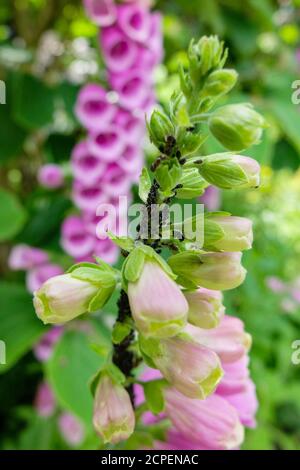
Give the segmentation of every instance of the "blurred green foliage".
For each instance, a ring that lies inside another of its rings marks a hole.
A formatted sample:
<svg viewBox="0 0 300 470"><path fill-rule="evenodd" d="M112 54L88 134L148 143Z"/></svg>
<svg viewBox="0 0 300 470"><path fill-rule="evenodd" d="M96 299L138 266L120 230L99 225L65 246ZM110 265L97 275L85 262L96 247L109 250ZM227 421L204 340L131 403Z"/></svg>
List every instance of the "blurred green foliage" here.
<svg viewBox="0 0 300 470"><path fill-rule="evenodd" d="M67 331L57 345L52 358L44 370L29 351L45 329L35 318L29 296L25 291L23 274L8 272L7 256L12 245L20 241L47 249L52 259L67 267L70 260L63 254L59 245L60 224L71 207L66 189L51 193L37 187L36 171L43 162L56 162L64 164L67 170L71 149L82 133L72 111L80 84L93 77L102 82L106 78L97 42L97 28L85 17L80 0L2 0L0 6L0 79L6 82L7 105L0 105L0 242L0 271L5 281L0 285L0 338L12 345L5 368L0 367L0 448L34 449L67 448L59 434L55 418L46 420L38 417L31 407L38 382L44 373L53 387L61 407L76 414L86 426L86 437L82 448L95 448L99 445L90 428L91 400L87 382L99 365L100 358L89 346L100 337L105 345L110 333L100 321L87 323L88 329ZM248 275L245 285L226 295L227 310L242 317L253 337L252 368L260 401L257 429L247 433L245 449L300 449L300 368L291 363L291 343L300 337L300 307L288 314L282 308L283 296L270 291L266 283L267 276L277 276L288 284L298 276L300 255L299 205L300 195L300 141L299 108L291 103L292 83L300 74L295 52L300 43L300 2L296 0L157 0L157 8L164 14L165 62L156 72L158 96L162 104L166 103L176 85L178 65L186 62L185 50L191 38L213 33L221 36L230 50L230 62L239 71L240 81L230 101L251 101L263 113L270 125L261 143L249 153L263 165L263 184L261 190L242 193L224 193L223 209L254 219L255 228L255 248L244 257ZM133 447L147 438L142 430L127 444ZM218 144L212 139L205 143L206 150L211 152L219 150ZM115 297L106 308L106 313L115 313Z"/></svg>

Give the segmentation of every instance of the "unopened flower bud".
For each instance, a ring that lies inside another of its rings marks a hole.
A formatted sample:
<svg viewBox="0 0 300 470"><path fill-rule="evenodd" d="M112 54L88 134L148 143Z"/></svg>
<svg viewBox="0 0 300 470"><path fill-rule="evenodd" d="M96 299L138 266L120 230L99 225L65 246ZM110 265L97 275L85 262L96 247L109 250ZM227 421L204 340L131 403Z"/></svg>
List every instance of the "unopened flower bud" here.
<svg viewBox="0 0 300 470"><path fill-rule="evenodd" d="M160 164L155 173L155 177L162 191L170 191L177 186L180 180L182 173L182 168L177 160L172 161L165 163Z"/></svg>
<svg viewBox="0 0 300 470"><path fill-rule="evenodd" d="M216 139L226 148L233 151L240 151L246 149L259 142L262 135L263 128L265 127L265 121L263 117L253 109L252 105L246 104L234 104L232 105L227 105L216 110L210 118L209 121L209 126L210 130Z"/></svg>
<svg viewBox="0 0 300 470"><path fill-rule="evenodd" d="M204 76L218 68L223 68L227 55L227 51L224 51L224 46L217 36L203 36L197 43L193 41L191 43L188 51L188 55L190 66L190 74L192 79L196 86Z"/></svg>
<svg viewBox="0 0 300 470"><path fill-rule="evenodd" d="M133 317L138 329L143 335L162 338L175 335L183 329L187 320L188 304L180 288L165 269L154 259L146 257L143 261L139 274L133 283L129 278L128 287L128 293L129 301ZM129 257L129 263L132 262L130 258L135 255L133 251ZM125 277L126 275L126 266L125 268Z"/></svg>
<svg viewBox="0 0 300 470"><path fill-rule="evenodd" d="M115 287L116 281L114 275L110 272L105 273L98 271L98 269L86 268L91 271L86 272L84 268L79 268L70 273L53 277L46 281L40 289L34 293L34 299L33 301L37 316L46 324L63 324L88 311L92 311L101 308L106 302L111 295Z"/></svg>
<svg viewBox="0 0 300 470"><path fill-rule="evenodd" d="M206 182L195 168L184 168L181 178L179 182L180 186L176 191L177 198L186 199L191 199L202 195L207 184Z"/></svg>
<svg viewBox="0 0 300 470"><path fill-rule="evenodd" d="M157 347L152 349L148 354L156 367L160 370L164 377L170 384L187 397L194 398L204 399L214 392L223 375L220 361L216 353L209 349L199 344L188 335L179 334L178 336L157 341ZM144 341L142 337L141 342L142 351L146 346Z"/></svg>
<svg viewBox="0 0 300 470"><path fill-rule="evenodd" d="M185 296L188 302L189 307L188 316L188 321L193 325L206 329L215 328L219 323L224 313L225 309L222 303L223 296L221 292L207 289L203 288L199 288L197 291L191 292L185 292Z"/></svg>
<svg viewBox="0 0 300 470"><path fill-rule="evenodd" d="M209 75L205 83L204 89L203 91L205 95L214 97L218 97L226 94L233 88L236 83L238 76L237 72L232 69L220 69L216 70Z"/></svg>
<svg viewBox="0 0 300 470"><path fill-rule="evenodd" d="M218 215L216 214L206 218L204 226L204 247L210 249L214 249L218 251L238 251L247 250L252 247L253 238L252 223L250 219L239 217Z"/></svg>
<svg viewBox="0 0 300 470"><path fill-rule="evenodd" d="M166 115L156 109L152 114L148 126L151 142L159 148L162 145L166 145L166 140L168 136L173 135L174 131L173 126L170 120Z"/></svg>
<svg viewBox="0 0 300 470"><path fill-rule="evenodd" d="M100 378L96 391L94 401L94 406L93 423L96 430L103 439L105 443L109 443L116 444L129 438L134 431L135 423L135 416L128 392L124 388L124 387L115 381L108 374L103 373Z"/></svg>
<svg viewBox="0 0 300 470"><path fill-rule="evenodd" d="M258 187L260 183L260 167L256 160L249 157L237 155L215 154L216 155L211 155L204 159L199 168L200 173L206 181L222 189L229 189L238 188L236 189L253 188Z"/></svg>
<svg viewBox="0 0 300 470"><path fill-rule="evenodd" d="M168 261L174 273L180 277L179 280L185 284L185 280L195 286L199 286L214 290L227 290L237 288L244 280L246 275L246 271L241 264L241 258L242 254L239 252L232 253L228 252L206 253L201 253L194 251L186 251L170 257Z"/></svg>

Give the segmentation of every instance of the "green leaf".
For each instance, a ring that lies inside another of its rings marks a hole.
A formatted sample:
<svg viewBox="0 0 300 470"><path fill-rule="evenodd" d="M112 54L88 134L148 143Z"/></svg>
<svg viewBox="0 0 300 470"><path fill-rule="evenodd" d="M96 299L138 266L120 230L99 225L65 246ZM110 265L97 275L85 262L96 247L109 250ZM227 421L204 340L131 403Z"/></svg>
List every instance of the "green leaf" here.
<svg viewBox="0 0 300 470"><path fill-rule="evenodd" d="M295 148L300 153L300 143L299 120L299 108L290 101L280 97L272 96L268 101L268 107L272 112L274 116L278 121L279 126L290 142Z"/></svg>
<svg viewBox="0 0 300 470"><path fill-rule="evenodd" d="M165 403L163 392L163 388L165 385L165 380L155 380L153 381L147 382L143 385L145 396L146 401L149 408L152 413L157 414L161 413L164 409Z"/></svg>
<svg viewBox="0 0 300 470"><path fill-rule="evenodd" d="M148 197L151 186L151 179L148 171L147 168L143 168L142 172L140 176L139 187L139 196L141 200L145 203L147 202Z"/></svg>
<svg viewBox="0 0 300 470"><path fill-rule="evenodd" d="M78 331L68 331L57 344L53 354L46 368L48 379L60 404L83 420L89 428L91 426L92 418L93 400L89 388L89 384L91 379L103 364L105 359L101 357L89 347L89 338L85 333Z"/></svg>
<svg viewBox="0 0 300 470"><path fill-rule="evenodd" d="M20 232L24 225L27 217L26 213L24 209L19 202L15 195L0 188L0 212L1 216L0 231L0 241L4 241L9 240L13 238Z"/></svg>
<svg viewBox="0 0 300 470"><path fill-rule="evenodd" d="M13 115L16 121L23 127L30 129L37 129L51 124L53 121L55 106L55 94L54 90L43 83L43 82L31 75L16 74L14 78L13 89L14 89L13 110Z"/></svg>
<svg viewBox="0 0 300 470"><path fill-rule="evenodd" d="M129 237L119 237L110 232L108 232L108 235L111 240L118 246L123 250L127 251L128 252L132 251L134 247L134 240Z"/></svg>
<svg viewBox="0 0 300 470"><path fill-rule="evenodd" d="M124 323L116 322L113 329L112 336L112 340L114 344L120 344L130 333L132 329L132 325L128 323Z"/></svg>
<svg viewBox="0 0 300 470"><path fill-rule="evenodd" d="M26 136L26 132L20 127L15 123L10 115L10 110L8 109L8 105L0 105L0 120L1 124L0 129L0 140L1 144L0 161L2 162L11 159L9 158L17 157L21 153L24 141Z"/></svg>
<svg viewBox="0 0 300 470"><path fill-rule="evenodd" d="M136 248L135 250L131 252L127 259L125 263L124 274L126 281L131 282L136 282L139 278L141 274L144 264L145 259L145 255L142 249Z"/></svg>
<svg viewBox="0 0 300 470"><path fill-rule="evenodd" d="M35 314L32 302L32 297L25 289L22 285L4 282L0 283L0 340L5 342L6 346L6 365L0 365L0 373L4 372L12 366L19 358L30 350L33 344L37 342L42 334L46 332L47 330L39 319L38 320Z"/></svg>
<svg viewBox="0 0 300 470"><path fill-rule="evenodd" d="M88 309L89 312L95 312L99 310L104 306L111 296L114 291L115 287L113 284L111 287L101 288L89 304Z"/></svg>
<svg viewBox="0 0 300 470"><path fill-rule="evenodd" d="M211 220L210 221L210 217L205 219L204 228L204 246L209 246L216 242L220 240L224 237L225 233L221 226L217 223Z"/></svg>

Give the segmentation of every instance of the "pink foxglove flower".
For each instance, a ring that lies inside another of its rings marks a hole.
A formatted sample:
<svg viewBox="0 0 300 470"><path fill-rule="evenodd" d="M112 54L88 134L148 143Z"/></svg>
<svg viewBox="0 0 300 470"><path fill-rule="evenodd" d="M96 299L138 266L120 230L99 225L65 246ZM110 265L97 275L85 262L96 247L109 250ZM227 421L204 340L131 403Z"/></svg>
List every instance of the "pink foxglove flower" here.
<svg viewBox="0 0 300 470"><path fill-rule="evenodd" d="M100 379L96 391L94 402L94 412L93 421L95 429L101 436L105 443L109 442L115 444L124 440L128 439L134 430L135 424L135 416L128 392L123 387L117 383L108 375L104 373Z"/></svg>
<svg viewBox="0 0 300 470"><path fill-rule="evenodd" d="M43 166L39 169L38 176L38 180L41 186L42 186L49 189L56 189L61 187L64 183L64 175L62 170L60 166L55 164L47 164Z"/></svg>
<svg viewBox="0 0 300 470"><path fill-rule="evenodd" d="M88 144L89 149L91 153L97 156L102 158L103 161L108 162L113 162L117 160L121 155L125 147L125 140L123 132L121 128L118 128L114 125L109 125L107 124L105 128L100 131L95 132L91 132L89 137Z"/></svg>
<svg viewBox="0 0 300 470"><path fill-rule="evenodd" d="M131 39L134 41L141 42L143 43L150 39L151 25L151 16L149 12L144 8L137 4L131 5L123 5L118 8L118 23L123 32Z"/></svg>
<svg viewBox="0 0 300 470"><path fill-rule="evenodd" d="M60 276L56 276L46 281L40 289L34 293L34 306L38 317L46 324L63 324L86 312L91 301L99 291L99 287L91 282L79 280L71 276L71 274L65 274Z"/></svg>
<svg viewBox="0 0 300 470"><path fill-rule="evenodd" d="M61 242L62 246L67 253L76 259L82 258L89 255L93 250L95 242L95 238L90 234L86 231L86 225L83 221L79 216L69 216L64 222L62 228L62 238Z"/></svg>
<svg viewBox="0 0 300 470"><path fill-rule="evenodd" d="M116 9L115 5L114 0L84 0L84 3L87 13L95 23L102 27L107 27L114 23L116 19Z"/></svg>
<svg viewBox="0 0 300 470"><path fill-rule="evenodd" d="M73 415L69 413L63 413L59 418L58 422L60 431L63 437L68 444L72 447L77 447L83 442L85 433L83 425L78 418Z"/></svg>
<svg viewBox="0 0 300 470"><path fill-rule="evenodd" d="M39 416L46 418L52 416L55 410L56 402L52 391L50 387L47 382L42 382L38 387L35 398L34 406Z"/></svg>
<svg viewBox="0 0 300 470"><path fill-rule="evenodd" d="M134 66L138 58L138 45L127 37L119 28L115 26L113 27L106 28L101 31L101 44L105 60L109 69L116 73L124 72Z"/></svg>
<svg viewBox="0 0 300 470"><path fill-rule="evenodd" d="M87 128L91 130L95 129L96 130L102 129L107 123L111 122L115 115L117 110L116 106L110 103L107 97L107 92L100 86L96 84L89 84L82 88L78 96L76 107L76 114L81 123Z"/></svg>
<svg viewBox="0 0 300 470"><path fill-rule="evenodd" d="M34 350L35 357L41 362L45 362L49 360L51 356L56 343L58 342L61 337L63 333L63 327L55 326L45 333L38 343L35 345Z"/></svg>
<svg viewBox="0 0 300 470"><path fill-rule="evenodd" d="M212 350L206 347L196 343L183 335L175 336L177 337L164 339L160 341L157 355L150 356L153 362L170 384L187 397L194 398L204 399L214 392L222 377L223 373L220 361L216 353Z"/></svg>
<svg viewBox="0 0 300 470"><path fill-rule="evenodd" d="M186 322L187 317L188 305L186 300L178 285L156 262L146 260L139 278L135 283L129 283L128 288L128 293L129 301L133 317L138 329L146 336L166 337L175 335L182 330Z"/></svg>
<svg viewBox="0 0 300 470"><path fill-rule="evenodd" d="M48 262L49 258L47 253L41 249L35 248L24 244L20 244L14 246L11 251L8 261L9 268L12 270L28 270L40 265Z"/></svg>
<svg viewBox="0 0 300 470"><path fill-rule="evenodd" d="M186 292L185 295L189 305L188 320L190 324L197 326L201 328L215 328L219 323L224 314L225 309L222 303L223 297L221 291L215 291L203 288L200 288L196 291L190 292Z"/></svg>
<svg viewBox="0 0 300 470"><path fill-rule="evenodd" d="M88 186L98 182L103 175L105 171L106 167L105 163L102 158L97 155L91 153L87 141L82 141L76 145L73 151L72 156L72 167L73 173L77 181Z"/></svg>
<svg viewBox="0 0 300 470"><path fill-rule="evenodd" d="M238 448L243 441L244 435L244 431L237 412L235 408L224 399L216 394L212 395L205 400L196 400L188 398L182 395L178 391L171 389L167 389L166 394L166 411L174 426L185 439L201 448L217 450L229 450Z"/></svg>
<svg viewBox="0 0 300 470"><path fill-rule="evenodd" d="M251 336L245 332L243 322L235 317L225 315L221 320L218 327L211 329L203 329L189 325L186 327L186 331L200 344L214 350L220 358L222 362L233 362L239 359L246 354L247 354L251 346Z"/></svg>

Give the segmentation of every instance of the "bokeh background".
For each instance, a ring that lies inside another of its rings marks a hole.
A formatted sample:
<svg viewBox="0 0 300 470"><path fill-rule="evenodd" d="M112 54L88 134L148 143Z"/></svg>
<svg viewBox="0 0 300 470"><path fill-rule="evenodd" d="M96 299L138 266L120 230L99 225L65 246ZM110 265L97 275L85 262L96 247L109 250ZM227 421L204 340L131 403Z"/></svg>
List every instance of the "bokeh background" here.
<svg viewBox="0 0 300 470"><path fill-rule="evenodd" d="M59 163L68 172L71 150L81 135L82 130L74 115L74 105L79 88L84 83L95 78L105 82L105 71L98 44L98 29L85 15L81 1L55 0L2 0L0 6L0 79L6 82L7 105L0 105L0 339L7 343L7 364L0 366L0 449L34 449L97 448L98 442L90 426L91 399L85 383L99 365L99 358L90 346L101 338L103 343L108 342L111 314L116 313L113 298L99 321L91 321L85 328L76 324L67 329L56 344L48 363L39 362L32 350L47 329L35 318L30 295L26 290L24 273L9 270L7 261L11 248L18 242L48 250L52 260L67 268L72 261L60 247L60 227L65 217L72 209L68 186L52 192L42 188L37 181L38 168L45 163ZM300 449L300 366L292 362L293 342L300 339L300 121L299 107L291 102L292 84L300 75L300 0L158 0L155 6L164 16L165 61L155 72L156 89L159 103L165 104L176 86L178 65L186 61L185 50L191 38L213 33L220 35L230 48L229 63L239 71L240 81L230 101L251 101L267 119L269 126L261 143L248 153L259 161L262 167L262 186L254 191L219 193L219 206L224 210L248 217L254 221L255 241L253 249L244 256L244 263L248 271L247 280L242 287L226 294L227 311L242 318L253 337L251 367L260 403L257 428L247 432L244 449ZM35 402L37 388L45 376L54 391L57 404L55 413L46 419L39 414ZM147 441L147 435L137 435L129 446L136 448ZM219 151L218 144L211 139L205 143L207 152ZM79 437L75 442L69 439L70 430Z"/></svg>

